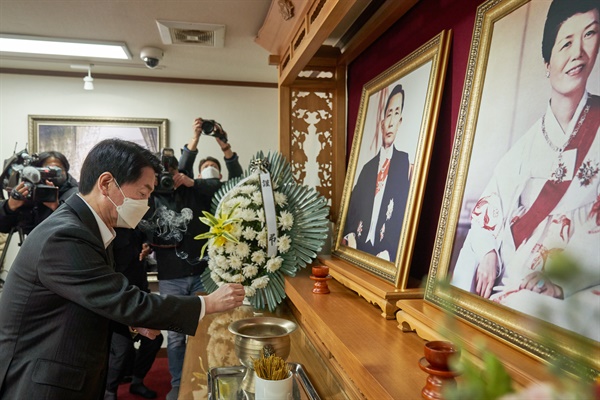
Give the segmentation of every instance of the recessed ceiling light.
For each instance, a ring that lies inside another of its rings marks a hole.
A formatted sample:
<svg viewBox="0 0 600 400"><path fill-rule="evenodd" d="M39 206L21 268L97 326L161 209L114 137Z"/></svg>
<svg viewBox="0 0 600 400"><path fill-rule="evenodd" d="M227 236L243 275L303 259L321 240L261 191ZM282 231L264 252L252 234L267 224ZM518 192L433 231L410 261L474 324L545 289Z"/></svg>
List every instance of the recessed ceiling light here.
<svg viewBox="0 0 600 400"><path fill-rule="evenodd" d="M78 57L95 58L124 59L132 59L131 54L124 43L114 42L94 42L78 40L41 37L16 35L0 34L0 52L20 53L42 55L48 55Z"/></svg>

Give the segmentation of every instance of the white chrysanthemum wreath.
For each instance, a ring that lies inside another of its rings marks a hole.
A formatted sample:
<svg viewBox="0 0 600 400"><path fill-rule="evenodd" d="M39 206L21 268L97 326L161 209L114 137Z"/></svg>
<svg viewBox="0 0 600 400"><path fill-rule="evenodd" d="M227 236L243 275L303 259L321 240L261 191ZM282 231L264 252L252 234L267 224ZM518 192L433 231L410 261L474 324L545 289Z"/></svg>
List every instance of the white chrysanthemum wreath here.
<svg viewBox="0 0 600 400"><path fill-rule="evenodd" d="M250 169L243 178L228 182L215 196L216 210L214 215L207 212L199 219L210 228L209 232L197 236L196 239L208 239L202 250L208 257L208 267L203 276L203 284L210 293L226 282L241 283L245 288L246 296L256 308L265 308L266 304L272 311L285 297L283 274L294 276L297 270L314 260L328 233L327 218L329 211L324 198L311 188L295 184L288 162L278 153L264 157L261 152L252 160Z"/></svg>

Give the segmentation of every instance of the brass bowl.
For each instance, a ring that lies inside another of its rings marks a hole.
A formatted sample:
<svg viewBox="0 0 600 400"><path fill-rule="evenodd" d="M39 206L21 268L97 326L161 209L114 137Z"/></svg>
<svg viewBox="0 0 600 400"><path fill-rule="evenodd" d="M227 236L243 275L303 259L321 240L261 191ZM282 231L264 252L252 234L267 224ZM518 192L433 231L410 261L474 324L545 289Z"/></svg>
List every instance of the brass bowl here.
<svg viewBox="0 0 600 400"><path fill-rule="evenodd" d="M235 352L242 365L246 367L246 372L242 384L242 389L248 392L254 393L254 375L253 360L258 359L262 356L267 356L274 354L286 360L290 352L290 334L298 327L295 323L291 321L279 318L269 317L256 317L238 320L233 322L229 325L229 331L235 335Z"/></svg>

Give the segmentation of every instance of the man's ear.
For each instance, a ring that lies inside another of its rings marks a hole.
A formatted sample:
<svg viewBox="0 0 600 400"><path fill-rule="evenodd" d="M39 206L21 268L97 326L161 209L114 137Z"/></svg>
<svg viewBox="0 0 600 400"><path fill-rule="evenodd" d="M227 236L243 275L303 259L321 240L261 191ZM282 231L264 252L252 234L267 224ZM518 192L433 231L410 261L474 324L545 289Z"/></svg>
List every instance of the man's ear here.
<svg viewBox="0 0 600 400"><path fill-rule="evenodd" d="M97 186L99 190L103 195L107 195L108 191L108 185L115 180L111 173L107 172L103 172L99 177L97 181Z"/></svg>

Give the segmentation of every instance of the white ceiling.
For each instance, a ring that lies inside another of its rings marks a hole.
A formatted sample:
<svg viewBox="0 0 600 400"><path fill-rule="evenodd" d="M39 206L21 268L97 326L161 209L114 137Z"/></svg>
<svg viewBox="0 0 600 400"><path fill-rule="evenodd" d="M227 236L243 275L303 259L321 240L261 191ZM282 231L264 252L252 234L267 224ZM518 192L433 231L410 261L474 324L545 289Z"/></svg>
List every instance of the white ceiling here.
<svg viewBox="0 0 600 400"><path fill-rule="evenodd" d="M72 64L94 64L92 74L128 75L145 77L214 80L271 83L277 83L277 68L268 64L269 52L256 44L254 40L271 6L271 0L0 0L0 33L29 35L92 40L125 42L132 55L133 60L116 62L81 58L59 59L34 58L4 54L0 54L0 68L66 72L73 73ZM164 45L155 20L162 20L191 23L225 24L226 28L224 48L209 48L196 45ZM140 57L140 50L147 46L158 47L164 50L165 55L157 69L147 69Z"/></svg>

